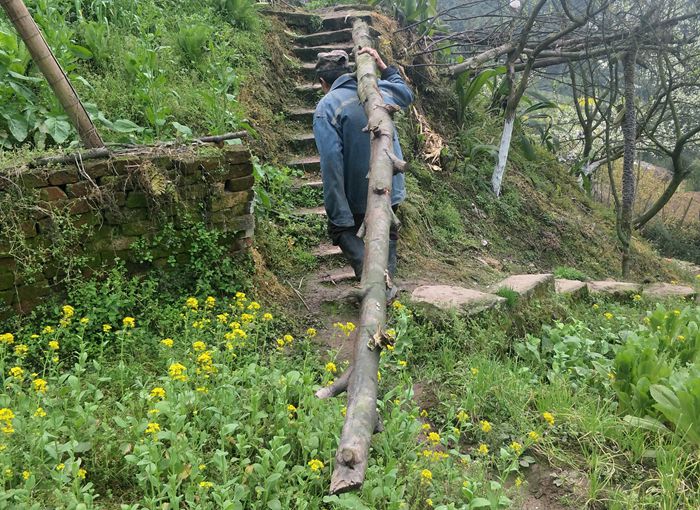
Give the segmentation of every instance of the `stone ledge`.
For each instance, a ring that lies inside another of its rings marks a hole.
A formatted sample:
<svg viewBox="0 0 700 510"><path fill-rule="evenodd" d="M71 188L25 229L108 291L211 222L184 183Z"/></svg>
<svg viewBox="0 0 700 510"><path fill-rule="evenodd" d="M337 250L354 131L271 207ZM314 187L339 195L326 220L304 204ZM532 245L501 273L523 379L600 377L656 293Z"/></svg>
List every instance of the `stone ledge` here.
<svg viewBox="0 0 700 510"><path fill-rule="evenodd" d="M555 279L555 291L557 294L564 295L577 299L582 298L588 295L588 288L586 283L578 280L559 279Z"/></svg>
<svg viewBox="0 0 700 510"><path fill-rule="evenodd" d="M591 295L606 295L616 297L628 297L633 294L641 292L642 288L641 284L629 282L607 281L593 281L587 283L588 290Z"/></svg>
<svg viewBox="0 0 700 510"><path fill-rule="evenodd" d="M515 292L522 297L528 299L535 297L540 297L555 290L554 279L553 274L524 274L522 275L513 275L500 282L497 286L497 290L504 289L509 289Z"/></svg>
<svg viewBox="0 0 700 510"><path fill-rule="evenodd" d="M457 286L439 285L418 286L411 294L411 301L418 304L445 311L454 311L460 314L467 315L473 315L489 309L497 308L507 301L506 299L499 296Z"/></svg>
<svg viewBox="0 0 700 510"><path fill-rule="evenodd" d="M659 299L674 298L693 299L697 297L698 293L696 290L691 287L661 283L655 283L647 286L642 290L642 295L649 298L655 298Z"/></svg>

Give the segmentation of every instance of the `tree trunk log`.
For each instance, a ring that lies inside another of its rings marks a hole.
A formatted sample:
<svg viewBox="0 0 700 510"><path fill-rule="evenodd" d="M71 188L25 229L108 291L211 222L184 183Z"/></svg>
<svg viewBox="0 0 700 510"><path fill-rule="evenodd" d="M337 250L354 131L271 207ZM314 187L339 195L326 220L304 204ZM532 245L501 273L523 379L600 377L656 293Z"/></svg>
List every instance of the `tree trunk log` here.
<svg viewBox="0 0 700 510"><path fill-rule="evenodd" d="M635 196L635 175L634 171L636 135L635 80L636 54L637 55L636 47L632 46L623 57L623 63L625 104L625 116L622 127L624 142L621 209L618 219L618 236L622 245L622 275L624 279L629 276L632 229L632 219Z"/></svg>
<svg viewBox="0 0 700 510"><path fill-rule="evenodd" d="M77 131L84 145L89 148L99 148L105 146L88 114L62 68L56 59L22 0L0 0L0 4L7 14L26 46L33 60L39 68Z"/></svg>
<svg viewBox="0 0 700 510"><path fill-rule="evenodd" d="M362 486L366 472L371 438L378 422L376 406L380 347L374 347L375 337L381 336L386 318L386 280L389 246L389 232L392 221L391 194L394 165L392 161L394 125L377 84L377 70L373 59L367 55L356 55L360 48L372 46L372 42L367 24L356 19L353 24L353 37L357 66L358 93L368 118L368 129L371 139L369 190L365 219L366 231L364 239L366 245L361 286L365 292L362 304L354 355L354 362L349 382L347 412L336 456L336 461L331 482L330 493L335 494L357 489Z"/></svg>

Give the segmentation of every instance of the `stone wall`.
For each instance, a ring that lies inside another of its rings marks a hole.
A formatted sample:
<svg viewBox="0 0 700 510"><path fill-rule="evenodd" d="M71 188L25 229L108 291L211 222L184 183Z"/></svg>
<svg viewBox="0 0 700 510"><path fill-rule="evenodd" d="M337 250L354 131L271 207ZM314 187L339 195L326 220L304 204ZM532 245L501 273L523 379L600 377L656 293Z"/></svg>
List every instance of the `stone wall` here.
<svg viewBox="0 0 700 510"><path fill-rule="evenodd" d="M26 312L77 272L88 274L98 268L108 266L118 257L134 270L173 265L174 260L181 262L188 256L188 246L182 244L153 250L147 262L135 255L134 242L152 239L166 224L177 230L199 222L222 233L223 241L233 254L245 249L251 243L254 226L252 207L254 178L249 150L241 146L232 145L221 149L208 146L198 148L186 147L140 150L100 159L32 168L26 165L0 171L0 317L9 315L10 311Z"/></svg>

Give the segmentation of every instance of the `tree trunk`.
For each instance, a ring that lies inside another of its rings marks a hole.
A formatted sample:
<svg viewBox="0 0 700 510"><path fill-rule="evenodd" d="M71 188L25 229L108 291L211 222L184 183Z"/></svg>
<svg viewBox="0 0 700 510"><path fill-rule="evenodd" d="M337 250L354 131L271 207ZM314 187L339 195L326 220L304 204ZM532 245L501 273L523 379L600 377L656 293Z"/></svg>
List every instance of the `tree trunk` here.
<svg viewBox="0 0 700 510"><path fill-rule="evenodd" d="M622 246L622 275L624 279L629 276L633 209L635 194L635 176L634 169L636 133L635 78L636 56L637 52L636 46L629 49L623 56L625 111L625 118L622 126L624 143L621 208L618 221L618 233Z"/></svg>
<svg viewBox="0 0 700 510"><path fill-rule="evenodd" d="M102 148L104 144L66 75L60 66L22 0L0 0L0 4L7 14L26 46L34 61L41 71L76 129L84 145L89 148Z"/></svg>
<svg viewBox="0 0 700 510"><path fill-rule="evenodd" d="M634 220L634 226L638 229L642 228L664 208L664 207L673 196L682 182L688 177L690 171L684 171L681 156L673 157L673 175L671 180L662 194L650 208L645 210L639 217Z"/></svg>
<svg viewBox="0 0 700 510"><path fill-rule="evenodd" d="M377 424L377 410L376 406L380 347L375 345L382 336L386 318L386 286L389 245L389 231L392 223L391 196L392 179L394 171L393 148L394 124L378 87L376 65L369 55L358 55L357 62L358 94L368 117L368 129L371 139L369 189L365 222L365 254L361 284L364 293L355 347L353 368L349 378L347 412L336 456L336 462L332 477L330 491L333 495L362 487L366 473L371 438ZM360 48L373 45L367 24L356 19L353 25L353 36L355 56Z"/></svg>

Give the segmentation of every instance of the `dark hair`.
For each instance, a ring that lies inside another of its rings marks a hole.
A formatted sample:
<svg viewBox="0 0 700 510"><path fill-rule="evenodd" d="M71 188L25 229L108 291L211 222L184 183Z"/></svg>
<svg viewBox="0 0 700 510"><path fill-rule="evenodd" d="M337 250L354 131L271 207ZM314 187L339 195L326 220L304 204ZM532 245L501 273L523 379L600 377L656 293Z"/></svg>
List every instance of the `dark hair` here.
<svg viewBox="0 0 700 510"><path fill-rule="evenodd" d="M351 72L350 66L346 65L344 66L340 66L322 69L316 71L316 75L317 79L323 79L330 87L341 76L350 72Z"/></svg>

